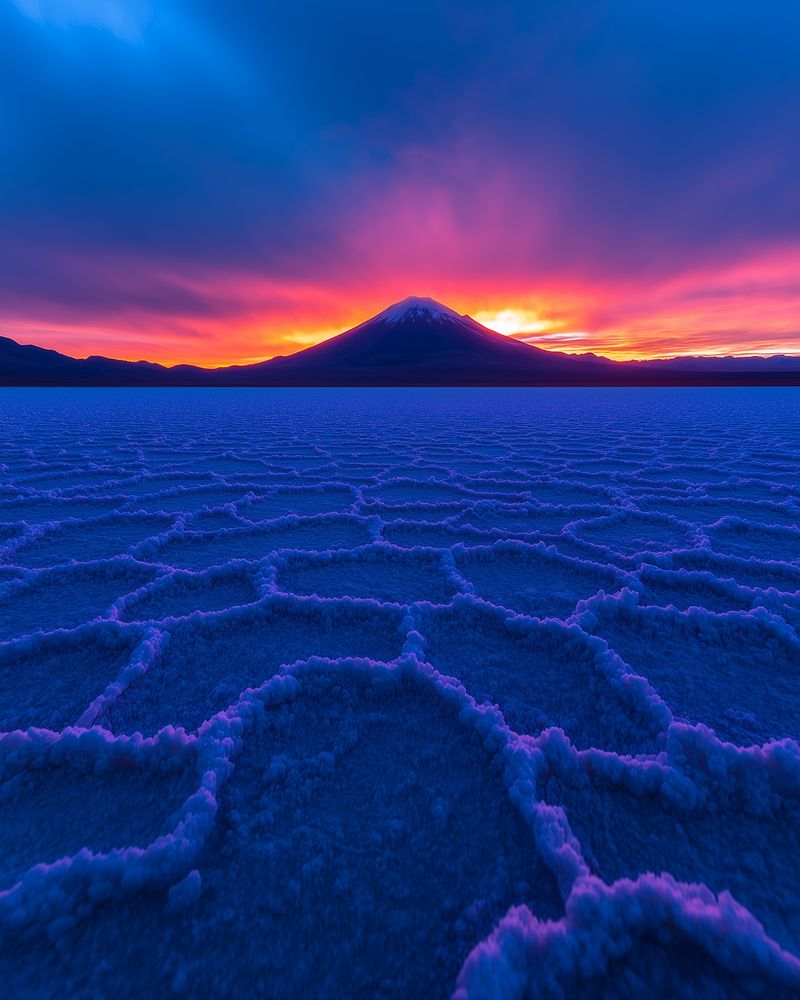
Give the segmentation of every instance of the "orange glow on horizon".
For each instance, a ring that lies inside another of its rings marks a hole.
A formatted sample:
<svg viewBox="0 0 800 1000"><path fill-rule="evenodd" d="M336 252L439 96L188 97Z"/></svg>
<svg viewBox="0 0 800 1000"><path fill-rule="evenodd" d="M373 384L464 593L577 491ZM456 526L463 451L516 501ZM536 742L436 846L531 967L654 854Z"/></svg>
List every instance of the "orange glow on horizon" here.
<svg viewBox="0 0 800 1000"><path fill-rule="evenodd" d="M55 304L32 315L33 307L0 317L0 335L79 358L97 354L133 361L146 360L166 365L193 364L208 367L252 363L296 352L342 333L410 294L429 295L500 333L552 351L600 354L616 360L659 358L697 354L720 355L800 354L800 319L797 312L800 249L791 248L717 267L691 270L659 281L593 283L576 280L545 283L533 290L517 277L482 292L479 281L427 280L416 275L369 283L369 289L269 281L255 275L217 274L153 276L182 290L189 289L209 306L193 315L160 314L127 307L103 316L72 314Z"/></svg>

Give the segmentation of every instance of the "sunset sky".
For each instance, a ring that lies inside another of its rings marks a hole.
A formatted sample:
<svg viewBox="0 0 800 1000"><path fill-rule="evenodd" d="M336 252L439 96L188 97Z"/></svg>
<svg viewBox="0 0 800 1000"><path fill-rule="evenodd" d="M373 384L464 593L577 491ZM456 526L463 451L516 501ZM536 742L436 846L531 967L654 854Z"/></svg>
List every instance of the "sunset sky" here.
<svg viewBox="0 0 800 1000"><path fill-rule="evenodd" d="M800 353L800 3L700 0L536 0L469 2L430 0L293 0L289 2L138 0L0 0L0 334L72 354L219 365L287 354L344 330L407 295L432 296L498 330L544 347L627 358L694 353Z"/></svg>

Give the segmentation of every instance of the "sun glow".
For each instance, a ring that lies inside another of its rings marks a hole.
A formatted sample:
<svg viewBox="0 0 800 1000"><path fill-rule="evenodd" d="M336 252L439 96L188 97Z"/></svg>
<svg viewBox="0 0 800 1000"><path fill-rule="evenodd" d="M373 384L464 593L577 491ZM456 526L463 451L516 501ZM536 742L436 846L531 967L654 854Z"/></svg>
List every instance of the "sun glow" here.
<svg viewBox="0 0 800 1000"><path fill-rule="evenodd" d="M480 311L475 313L473 317L476 321L489 328L506 336L511 336L529 333L544 333L555 329L559 325L549 320L543 319L537 311L528 309L505 308L499 311Z"/></svg>

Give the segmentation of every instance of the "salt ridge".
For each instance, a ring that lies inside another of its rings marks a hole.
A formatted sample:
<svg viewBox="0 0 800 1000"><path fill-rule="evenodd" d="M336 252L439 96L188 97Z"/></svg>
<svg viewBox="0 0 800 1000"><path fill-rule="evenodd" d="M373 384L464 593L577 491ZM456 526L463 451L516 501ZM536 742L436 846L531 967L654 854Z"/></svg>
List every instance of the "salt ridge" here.
<svg viewBox="0 0 800 1000"><path fill-rule="evenodd" d="M775 423L754 403L739 423L670 406L670 430L658 406L633 404L627 420L596 402L592 441L579 402L549 422L546 402L490 408L465 392L444 400L432 393L356 422L333 394L317 396L317 420L280 400L216 398L188 418L167 398L140 411L123 398L101 402L114 418L88 431L22 396L4 404L8 439L0 480L0 654L3 784L15 811L6 853L10 866L41 823L38 801L59 803L66 844L74 806L58 797L60 776L113 797L117 778L158 835L148 842L105 845L100 825L80 851L52 852L8 874L0 895L0 964L17 993L34 988L43 969L69 976L78 996L98 987L92 967L75 967L82 948L108 948L107 959L125 964L130 944L115 923L125 912L161 934L194 927L202 943L156 959L150 973L128 964L138 988L259 981L269 957L215 952L218 932L233 925L219 908L223 888L241 901L251 885L228 882L253 846L236 840L236 826L267 830L284 800L307 822L335 823L342 802L324 798L330 777L359 751L358 733L376 713L389 722L399 697L439 721L409 739L407 750L441 731L478 741L495 781L528 832L525 845L550 874L533 882L507 857L482 889L485 911L462 909L437 958L408 951L394 981L381 965L338 970L389 994L416 986L461 997L567 995L579 987L630 990L643 980L676 991L694 975L779 996L800 991L800 890L790 879L800 799L800 723L792 698L800 656L800 551L795 555L800 489L789 473L800 454L790 396ZM720 678L703 666L704 643L733 659L751 633L789 680L782 711L752 701L742 672ZM91 690L62 727L46 728L88 684L78 667L30 700L14 669L64 648L93 650ZM262 763L265 801L256 808L235 776L252 774L247 752L277 720L299 756ZM630 638L623 655L608 638L617 620L641 624L647 643L677 642L671 682ZM651 873L647 831L673 823L687 842L674 858L688 874ZM303 716L325 704L343 727L322 752L301 746ZM455 772L444 767L441 788L427 790L434 828L447 831L458 815ZM302 864L307 906L324 905L312 887L335 862L322 850ZM706 852L713 824L732 838L729 863ZM285 976L284 993L312 984L302 960ZM25 970L8 964L21 938L37 957ZM471 878L455 856L450 883L468 898ZM361 859L402 848L387 846L385 829ZM117 668L95 650L128 649ZM34 715L25 729L11 726L20 706ZM156 704L170 721L148 726ZM251 434L254 412L265 431L257 443ZM691 970L678 960L687 947L696 958ZM761 458L767 434L776 460ZM540 687L525 680L533 664Z"/></svg>

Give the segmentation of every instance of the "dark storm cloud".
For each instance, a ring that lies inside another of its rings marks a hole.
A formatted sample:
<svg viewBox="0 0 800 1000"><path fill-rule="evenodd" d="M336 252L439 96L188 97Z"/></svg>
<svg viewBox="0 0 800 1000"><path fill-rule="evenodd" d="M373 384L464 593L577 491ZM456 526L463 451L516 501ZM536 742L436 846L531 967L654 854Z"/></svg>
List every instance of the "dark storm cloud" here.
<svg viewBox="0 0 800 1000"><path fill-rule="evenodd" d="M451 282L479 273L598 282L640 276L643 281L796 242L800 233L800 114L800 6L792 2L516 3L345 2L104 4L97 0L20 0L0 6L0 300L82 298L91 310L92 286L60 262L137 261L143 282L161 275L154 288L137 290L132 281L94 290L98 307L108 295L157 308L217 311L212 293L193 303L163 275L188 269L242 271L274 281L339 281L355 270L410 268L417 243ZM416 204L419 224L408 227Z"/></svg>

